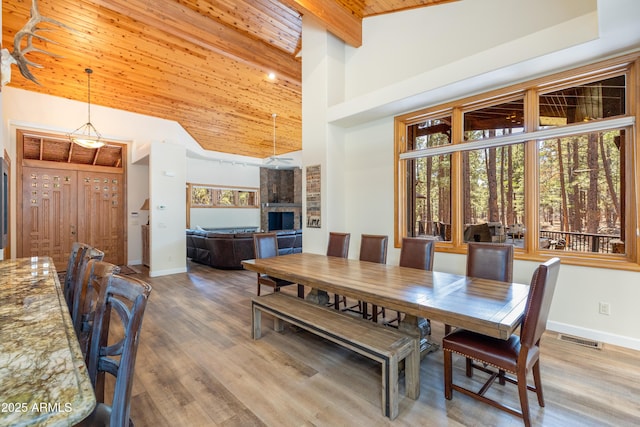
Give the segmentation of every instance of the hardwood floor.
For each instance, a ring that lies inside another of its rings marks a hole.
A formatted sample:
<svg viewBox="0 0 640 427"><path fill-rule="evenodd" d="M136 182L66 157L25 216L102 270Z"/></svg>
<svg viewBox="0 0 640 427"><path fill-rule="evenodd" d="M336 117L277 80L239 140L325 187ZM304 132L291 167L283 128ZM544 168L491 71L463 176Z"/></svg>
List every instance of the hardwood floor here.
<svg viewBox="0 0 640 427"><path fill-rule="evenodd" d="M250 298L256 291L255 273L244 271L222 271L190 262L188 273L149 279L146 267L137 266L143 273L134 275L152 284L153 291L145 314L136 365L131 414L136 427L151 426L431 426L522 426L520 419L455 392L451 401L444 399L442 351L431 353L421 362L421 394L417 402L404 397L404 380L401 380L399 417L393 422L383 416L380 407L380 365L311 334L288 327L280 334L273 331L271 317L263 316L263 338L254 342L250 337ZM628 426L640 424L640 352L605 345L601 351L558 340L555 334L547 333L542 339L542 377L546 406L540 409L532 392L529 399L533 424L541 426ZM494 385L489 393L519 407L515 385ZM464 359L454 357L454 381L464 382ZM432 339L439 343L443 332L443 326L434 322ZM478 372L471 381L479 382L484 376ZM282 292L296 293L294 288Z"/></svg>

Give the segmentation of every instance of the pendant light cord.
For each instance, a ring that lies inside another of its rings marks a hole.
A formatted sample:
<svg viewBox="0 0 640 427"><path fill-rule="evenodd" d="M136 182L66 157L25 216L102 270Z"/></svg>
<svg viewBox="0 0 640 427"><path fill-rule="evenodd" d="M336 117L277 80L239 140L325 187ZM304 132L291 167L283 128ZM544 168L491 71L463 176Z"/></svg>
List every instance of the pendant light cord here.
<svg viewBox="0 0 640 427"><path fill-rule="evenodd" d="M91 116L90 118L91 112L91 87L90 80L92 72L93 72L91 68L86 68L85 71L87 73L88 79L88 103L87 101L88 109L88 124L91 124Z"/></svg>
<svg viewBox="0 0 640 427"><path fill-rule="evenodd" d="M272 114L273 122L273 156L276 156L276 120L277 114L275 113Z"/></svg>

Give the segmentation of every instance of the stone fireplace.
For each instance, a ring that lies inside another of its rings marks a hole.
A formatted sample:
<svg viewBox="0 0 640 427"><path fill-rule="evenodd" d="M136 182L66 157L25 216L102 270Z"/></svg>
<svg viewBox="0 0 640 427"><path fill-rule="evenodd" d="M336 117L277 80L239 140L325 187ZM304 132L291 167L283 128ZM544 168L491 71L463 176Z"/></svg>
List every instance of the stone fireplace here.
<svg viewBox="0 0 640 427"><path fill-rule="evenodd" d="M260 168L260 175L261 224L260 228L265 231L271 231L281 229L298 229L302 228L302 172L301 168L282 169Z"/></svg>

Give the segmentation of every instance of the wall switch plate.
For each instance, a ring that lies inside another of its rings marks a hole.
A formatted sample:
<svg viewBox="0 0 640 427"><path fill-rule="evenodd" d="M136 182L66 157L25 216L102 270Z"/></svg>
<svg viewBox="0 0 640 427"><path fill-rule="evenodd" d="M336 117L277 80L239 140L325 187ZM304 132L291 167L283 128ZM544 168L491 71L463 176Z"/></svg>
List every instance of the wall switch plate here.
<svg viewBox="0 0 640 427"><path fill-rule="evenodd" d="M599 305L599 314L606 315L610 315L610 304L606 302L600 302Z"/></svg>

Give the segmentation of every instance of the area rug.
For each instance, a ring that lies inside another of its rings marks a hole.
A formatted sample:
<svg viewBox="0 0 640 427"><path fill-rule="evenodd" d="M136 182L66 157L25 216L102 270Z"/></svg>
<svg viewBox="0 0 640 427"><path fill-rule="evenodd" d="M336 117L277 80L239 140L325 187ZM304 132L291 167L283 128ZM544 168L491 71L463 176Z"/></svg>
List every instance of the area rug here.
<svg viewBox="0 0 640 427"><path fill-rule="evenodd" d="M134 269L126 265L121 265L117 266L120 268L120 274L125 275L140 274L141 272Z"/></svg>

